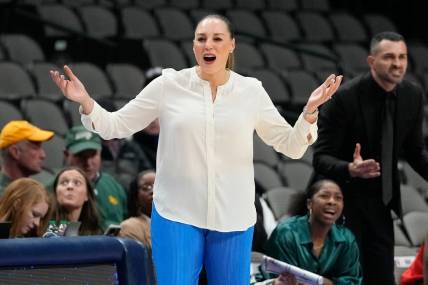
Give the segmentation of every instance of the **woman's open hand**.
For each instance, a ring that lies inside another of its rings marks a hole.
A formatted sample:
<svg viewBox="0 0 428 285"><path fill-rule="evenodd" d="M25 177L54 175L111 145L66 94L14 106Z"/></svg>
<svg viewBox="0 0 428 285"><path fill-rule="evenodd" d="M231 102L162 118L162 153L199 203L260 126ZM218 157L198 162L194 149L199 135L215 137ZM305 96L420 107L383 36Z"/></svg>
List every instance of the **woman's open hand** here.
<svg viewBox="0 0 428 285"><path fill-rule="evenodd" d="M340 86L343 76L341 75L337 76L332 74L325 80L326 81L313 91L308 100L306 106L306 110L309 114L315 112L318 107L323 104L331 98Z"/></svg>
<svg viewBox="0 0 428 285"><path fill-rule="evenodd" d="M81 81L76 77L72 71L68 66L64 66L64 72L68 79L66 79L64 75L59 73L59 71L50 70L51 77L55 83L59 88L66 98L72 101L79 103L82 107L85 114L91 113L93 106L93 100L89 95Z"/></svg>

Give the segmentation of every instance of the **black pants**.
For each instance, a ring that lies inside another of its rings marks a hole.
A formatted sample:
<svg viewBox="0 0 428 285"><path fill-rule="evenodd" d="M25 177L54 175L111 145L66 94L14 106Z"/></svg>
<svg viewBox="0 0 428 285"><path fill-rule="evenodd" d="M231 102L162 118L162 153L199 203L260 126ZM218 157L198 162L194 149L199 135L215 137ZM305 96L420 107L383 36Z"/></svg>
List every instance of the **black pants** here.
<svg viewBox="0 0 428 285"><path fill-rule="evenodd" d="M345 197L345 204L344 209L346 220L345 226L351 229L356 237L359 246L362 266L363 270L363 285L395 285L394 274L394 238L393 223L390 211L383 203L380 196L375 197L359 196L353 196Z"/></svg>

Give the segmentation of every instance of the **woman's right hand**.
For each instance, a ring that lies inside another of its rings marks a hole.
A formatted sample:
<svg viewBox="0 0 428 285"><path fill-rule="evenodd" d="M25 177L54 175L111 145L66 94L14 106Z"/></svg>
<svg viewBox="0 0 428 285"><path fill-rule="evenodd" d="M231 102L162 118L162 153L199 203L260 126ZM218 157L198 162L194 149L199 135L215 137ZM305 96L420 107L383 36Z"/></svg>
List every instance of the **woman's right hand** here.
<svg viewBox="0 0 428 285"><path fill-rule="evenodd" d="M65 65L64 68L64 74L70 79L66 79L64 75L61 74L57 71L51 70L50 73L51 77L55 83L59 88L66 98L70 100L78 103L82 106L84 114L88 114L92 111L94 103L92 99L89 95L81 81L74 75L72 71L69 67Z"/></svg>
<svg viewBox="0 0 428 285"><path fill-rule="evenodd" d="M297 281L294 275L289 273L282 273L279 277L274 280L273 285L299 285L299 283L297 283Z"/></svg>

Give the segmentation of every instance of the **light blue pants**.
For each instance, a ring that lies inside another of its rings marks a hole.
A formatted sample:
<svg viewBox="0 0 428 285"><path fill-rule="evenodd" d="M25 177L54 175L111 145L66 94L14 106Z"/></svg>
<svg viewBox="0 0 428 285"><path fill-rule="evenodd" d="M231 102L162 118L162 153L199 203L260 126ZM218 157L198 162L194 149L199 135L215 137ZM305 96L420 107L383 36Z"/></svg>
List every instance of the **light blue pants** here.
<svg viewBox="0 0 428 285"><path fill-rule="evenodd" d="M247 231L224 232L212 231L181 223L168 220L160 216L153 205L151 219L151 232L153 256L156 271L158 285L197 285L202 266L204 265L207 273L208 285L248 285L250 281L250 264L252 240L254 227L250 227Z"/></svg>

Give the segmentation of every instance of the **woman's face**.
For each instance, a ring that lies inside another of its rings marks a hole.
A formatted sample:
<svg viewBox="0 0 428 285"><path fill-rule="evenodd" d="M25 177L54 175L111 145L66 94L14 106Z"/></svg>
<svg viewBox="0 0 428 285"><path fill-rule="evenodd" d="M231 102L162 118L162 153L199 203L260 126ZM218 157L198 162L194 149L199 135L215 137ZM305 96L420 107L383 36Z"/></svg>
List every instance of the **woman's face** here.
<svg viewBox="0 0 428 285"><path fill-rule="evenodd" d="M145 210L146 214L150 214L151 210L151 207L153 199L153 187L155 179L155 174L154 172L150 172L145 174L141 177L140 178L138 182L138 196L137 194L138 200L139 206L140 206Z"/></svg>
<svg viewBox="0 0 428 285"><path fill-rule="evenodd" d="M321 189L309 200L308 204L308 208L311 209L311 219L326 225L331 225L335 223L342 213L343 207L344 206L342 193L339 187L334 183L329 182L325 182L321 187Z"/></svg>
<svg viewBox="0 0 428 285"><path fill-rule="evenodd" d="M195 31L195 35L193 43L193 50L202 75L213 75L220 72L224 72L229 54L235 49L235 40L231 36L226 23L220 19L214 18L206 18L199 23Z"/></svg>
<svg viewBox="0 0 428 285"><path fill-rule="evenodd" d="M77 209L82 207L84 203L88 200L88 191L85 178L81 173L76 170L67 170L62 173L59 178L58 183L55 190L56 192L56 198L59 205L69 210Z"/></svg>
<svg viewBox="0 0 428 285"><path fill-rule="evenodd" d="M46 215L48 211L49 207L48 203L44 201L43 201L33 204L33 205L23 212L22 221L22 225L20 231L20 235L24 235L30 232L34 229L36 229L40 225L41 219L43 219Z"/></svg>

